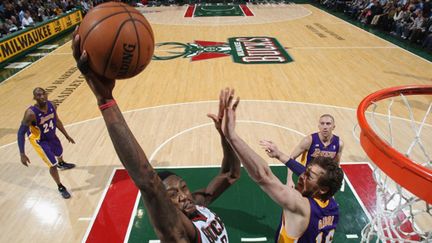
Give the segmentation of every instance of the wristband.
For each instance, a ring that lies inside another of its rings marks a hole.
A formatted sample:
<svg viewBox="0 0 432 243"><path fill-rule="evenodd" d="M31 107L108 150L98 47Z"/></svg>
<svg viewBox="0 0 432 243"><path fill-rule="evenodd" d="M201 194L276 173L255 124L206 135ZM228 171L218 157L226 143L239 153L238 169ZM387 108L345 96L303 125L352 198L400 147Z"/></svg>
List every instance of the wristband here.
<svg viewBox="0 0 432 243"><path fill-rule="evenodd" d="M111 107L115 105L116 105L116 101L114 100L115 99L111 100L108 102L99 106L99 109L102 111Z"/></svg>
<svg viewBox="0 0 432 243"><path fill-rule="evenodd" d="M300 175L306 171L306 168L301 164L295 160L290 158L285 164L290 170L291 170L298 176Z"/></svg>

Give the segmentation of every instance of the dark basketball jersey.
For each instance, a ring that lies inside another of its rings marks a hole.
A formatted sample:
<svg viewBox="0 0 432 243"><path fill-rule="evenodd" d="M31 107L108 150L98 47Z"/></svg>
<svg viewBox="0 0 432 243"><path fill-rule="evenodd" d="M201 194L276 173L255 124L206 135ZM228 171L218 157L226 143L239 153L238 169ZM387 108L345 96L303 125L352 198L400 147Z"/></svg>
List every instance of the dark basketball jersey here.
<svg viewBox="0 0 432 243"><path fill-rule="evenodd" d="M335 135L332 136L330 144L327 146L324 145L320 139L318 133L315 133L311 134L312 138L312 142L309 149L303 155L301 160L304 165L306 165L316 157L320 156L327 157L334 159L339 151L339 137Z"/></svg>
<svg viewBox="0 0 432 243"><path fill-rule="evenodd" d="M278 236L275 243L304 243L317 242L328 243L332 242L334 233L339 219L339 208L337 202L332 198L324 202L312 198L308 198L311 208L311 213L309 222L308 226L303 235L298 238L291 237L287 234L285 229L285 225L290 223L284 221L284 218L282 214L282 221L278 232Z"/></svg>
<svg viewBox="0 0 432 243"><path fill-rule="evenodd" d="M32 105L30 108L34 113L36 117L36 121L32 123L29 130L28 135L33 137L34 139L41 140L48 140L56 137L56 110L51 102L47 101L47 112L43 112L38 108Z"/></svg>

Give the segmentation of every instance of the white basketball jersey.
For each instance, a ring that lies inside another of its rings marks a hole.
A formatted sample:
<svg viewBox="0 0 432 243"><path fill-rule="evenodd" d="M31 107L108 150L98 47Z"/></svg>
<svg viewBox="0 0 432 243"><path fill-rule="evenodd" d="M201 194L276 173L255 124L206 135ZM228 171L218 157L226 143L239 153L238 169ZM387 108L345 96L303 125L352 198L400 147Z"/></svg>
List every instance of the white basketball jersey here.
<svg viewBox="0 0 432 243"><path fill-rule="evenodd" d="M208 209L208 208L196 205L196 207L199 213L196 217L192 218L192 222L197 229L198 234L197 238L197 242L204 243L228 243L228 237L226 229L223 223L219 217Z"/></svg>

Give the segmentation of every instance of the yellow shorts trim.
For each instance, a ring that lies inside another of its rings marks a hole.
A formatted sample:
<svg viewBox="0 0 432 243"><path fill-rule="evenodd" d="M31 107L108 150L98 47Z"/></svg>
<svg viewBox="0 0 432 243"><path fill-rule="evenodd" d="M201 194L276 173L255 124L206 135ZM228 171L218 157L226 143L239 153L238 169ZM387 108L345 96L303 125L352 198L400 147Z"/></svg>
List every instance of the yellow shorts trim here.
<svg viewBox="0 0 432 243"><path fill-rule="evenodd" d="M42 148L37 142L38 140L31 135L29 138L29 140L31 144L37 153L42 159L49 168L50 168L54 166L49 159Z"/></svg>

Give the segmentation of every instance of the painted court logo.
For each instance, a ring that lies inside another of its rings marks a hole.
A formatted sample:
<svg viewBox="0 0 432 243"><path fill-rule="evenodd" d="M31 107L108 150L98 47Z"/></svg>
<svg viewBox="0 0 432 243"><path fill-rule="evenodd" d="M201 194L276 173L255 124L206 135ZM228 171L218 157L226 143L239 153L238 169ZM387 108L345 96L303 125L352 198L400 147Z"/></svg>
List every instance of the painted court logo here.
<svg viewBox="0 0 432 243"><path fill-rule="evenodd" d="M292 59L285 49L275 38L269 37L234 37L228 39L228 43L222 42L200 41L194 41L194 43L165 42L156 44L156 49L152 60L168 60L178 58L189 58L193 61L197 61L222 57L231 56L234 62L244 64L276 64L287 63L293 61Z"/></svg>

